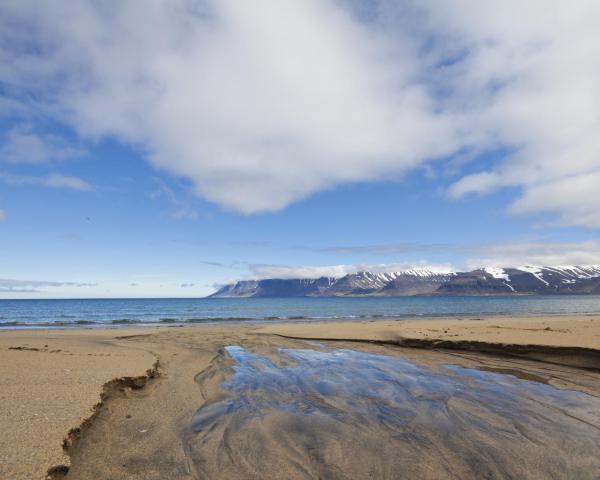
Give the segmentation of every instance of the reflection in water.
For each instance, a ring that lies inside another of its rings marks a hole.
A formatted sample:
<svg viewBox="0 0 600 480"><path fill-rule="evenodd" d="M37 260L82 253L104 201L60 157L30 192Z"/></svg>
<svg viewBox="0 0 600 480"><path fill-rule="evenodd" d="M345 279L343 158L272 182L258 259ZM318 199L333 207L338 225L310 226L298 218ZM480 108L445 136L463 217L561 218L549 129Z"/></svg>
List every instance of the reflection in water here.
<svg viewBox="0 0 600 480"><path fill-rule="evenodd" d="M197 475L201 478L322 478L330 479L401 478L413 479L466 478L600 478L600 399L580 392L561 390L542 383L520 379L515 376L448 365L422 367L397 356L378 355L350 350L321 351L304 349L279 349L276 362L237 346L225 348L234 363L234 374L222 384L223 396L211 400L196 413L185 442Z"/></svg>

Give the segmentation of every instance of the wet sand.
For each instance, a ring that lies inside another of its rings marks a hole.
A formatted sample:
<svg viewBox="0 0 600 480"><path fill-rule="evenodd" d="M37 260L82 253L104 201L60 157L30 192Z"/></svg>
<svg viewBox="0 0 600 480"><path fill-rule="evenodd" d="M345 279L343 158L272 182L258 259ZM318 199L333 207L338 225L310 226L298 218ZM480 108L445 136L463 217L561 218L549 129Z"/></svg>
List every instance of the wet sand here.
<svg viewBox="0 0 600 480"><path fill-rule="evenodd" d="M417 436L414 429L420 424L423 432L436 431L417 422L404 432L405 441L396 444L396 451L404 444L403 463L384 456L371 464L357 453L387 436L372 421L359 437L352 422L317 423L297 422L269 404L253 418L202 409L236 398L223 387L239 366L224 347L237 346L284 369L296 363L277 349L327 351L340 348L372 355L398 357L436 376L445 365L455 365L516 382L521 381L580 392L589 401L600 396L600 365L596 350L600 350L600 316L513 319L349 322L313 324L237 325L90 330L0 332L0 429L0 478L29 479L44 478L49 467L54 467L53 478L99 479L284 478L360 478L369 464L374 478L392 478L400 472L412 478L435 478L442 471L464 479L477 473L493 478L522 473L523 478L566 478L575 471L579 478L596 478L600 473L585 452L595 440L599 420L582 406L556 410L555 424L564 430L575 429L587 442L564 449L564 455L555 455L554 477L536 475L536 466L521 455L510 471L500 453L509 447L490 444L492 436L484 438L484 458L471 451L477 436L451 448L449 437ZM540 459L557 445L534 445L542 441L536 432L518 429L528 422L514 422L501 428L507 445L524 442L532 448L531 459ZM478 411L471 397L453 410L462 423L481 433L475 426L493 422L494 411ZM327 404L342 412L344 395L316 397L308 393L312 406ZM560 407L545 404L537 410L531 405L528 418L552 418L548 409ZM413 469L424 464L418 452L437 452L424 470ZM158 378L143 377L158 359ZM118 377L142 377L136 381L107 382ZM487 345L495 348L483 354L478 351ZM525 353L541 346L531 359ZM94 410L104 389L102 405ZM480 465L485 457L491 471ZM60 443L68 437L66 453ZM83 427L68 436L69 429ZM424 411L414 410L420 419ZM577 418L568 420L565 412ZM464 452L454 458L451 452Z"/></svg>
<svg viewBox="0 0 600 480"><path fill-rule="evenodd" d="M498 317L471 319L444 319L392 321L342 322L335 323L275 325L264 328L263 332L297 339L346 340L387 344L415 348L438 348L470 351L523 358L579 367L597 369L600 364L600 315L566 315L539 317Z"/></svg>

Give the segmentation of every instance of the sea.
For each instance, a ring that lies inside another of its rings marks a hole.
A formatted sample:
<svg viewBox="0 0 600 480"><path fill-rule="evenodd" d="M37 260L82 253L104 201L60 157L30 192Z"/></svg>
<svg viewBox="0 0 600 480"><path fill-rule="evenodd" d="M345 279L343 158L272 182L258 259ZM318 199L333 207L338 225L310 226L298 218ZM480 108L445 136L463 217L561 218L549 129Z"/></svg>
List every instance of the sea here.
<svg viewBox="0 0 600 480"><path fill-rule="evenodd" d="M219 298L173 299L112 299L0 300L0 329L63 328L79 327L171 325L203 323L238 322L305 322L337 319L342 320L434 318L438 317L475 318L486 316L585 314L600 314L600 296L446 296L398 297L254 298L223 299Z"/></svg>

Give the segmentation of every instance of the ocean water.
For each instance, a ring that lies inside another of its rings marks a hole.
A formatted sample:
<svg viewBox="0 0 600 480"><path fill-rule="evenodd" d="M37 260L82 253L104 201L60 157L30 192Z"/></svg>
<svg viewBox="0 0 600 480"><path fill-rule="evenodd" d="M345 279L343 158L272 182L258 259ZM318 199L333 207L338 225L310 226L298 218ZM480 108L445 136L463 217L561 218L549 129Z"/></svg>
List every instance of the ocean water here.
<svg viewBox="0 0 600 480"><path fill-rule="evenodd" d="M504 296L482 297L436 296L432 297L407 297L387 298L373 297L351 298L258 298L236 299L83 299L57 300L0 300L0 328L79 327L110 325L140 325L245 321L261 322L278 321L309 321L325 319L358 319L436 317L441 316L468 317L504 315L567 314L600 314L600 296Z"/></svg>

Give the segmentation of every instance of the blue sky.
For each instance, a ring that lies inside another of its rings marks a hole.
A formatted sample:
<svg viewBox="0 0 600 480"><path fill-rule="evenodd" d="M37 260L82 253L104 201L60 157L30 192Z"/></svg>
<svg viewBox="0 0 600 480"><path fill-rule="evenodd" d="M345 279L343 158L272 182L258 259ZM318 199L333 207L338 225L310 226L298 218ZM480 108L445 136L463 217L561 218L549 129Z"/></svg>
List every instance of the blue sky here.
<svg viewBox="0 0 600 480"><path fill-rule="evenodd" d="M550 2L544 22L538 19L541 5L533 1L516 15L504 2L491 2L485 10L475 2L372 2L367 12L352 2L264 1L263 10L227 1L109 3L103 8L84 0L63 5L10 1L0 7L0 298L199 296L212 292L214 285L245 278L338 275L364 269L385 271L411 268L468 269L483 265L562 264L600 264L599 216L600 144L595 133L600 125L600 55L597 28L586 28L600 13L593 1L565 10L561 2ZM568 54L576 44L582 55Z"/></svg>

